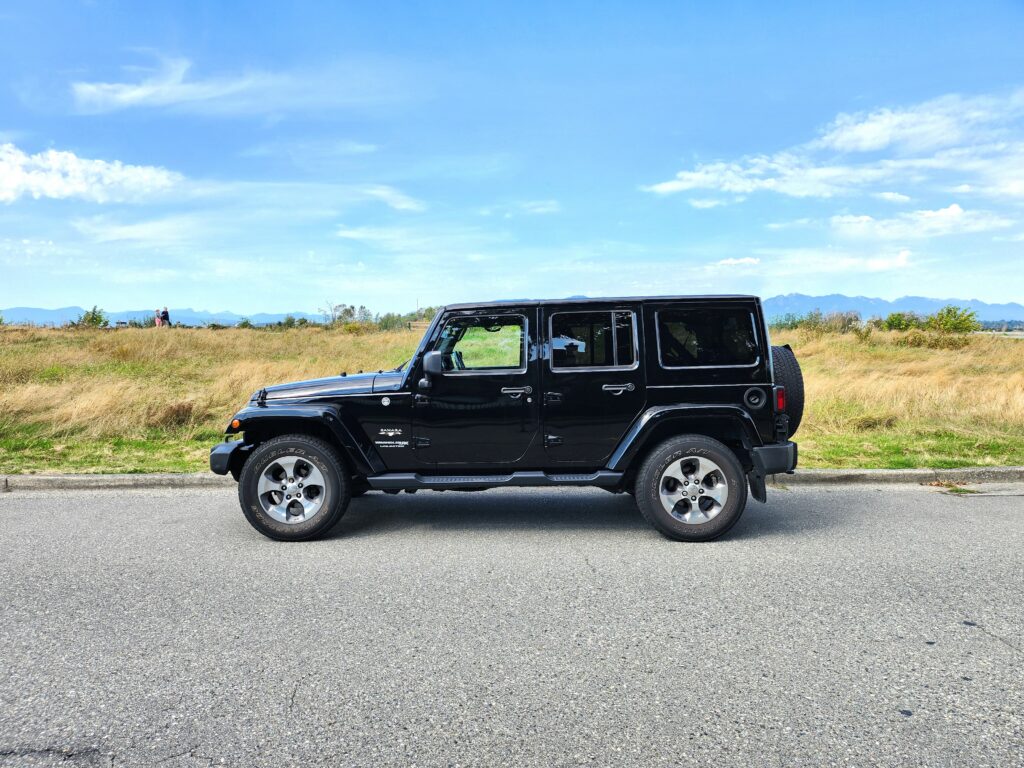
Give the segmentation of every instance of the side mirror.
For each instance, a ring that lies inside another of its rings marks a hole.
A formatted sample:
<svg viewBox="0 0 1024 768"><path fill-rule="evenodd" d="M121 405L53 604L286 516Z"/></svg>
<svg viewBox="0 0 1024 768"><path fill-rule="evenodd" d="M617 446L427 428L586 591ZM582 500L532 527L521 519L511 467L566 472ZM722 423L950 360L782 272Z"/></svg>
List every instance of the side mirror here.
<svg viewBox="0 0 1024 768"><path fill-rule="evenodd" d="M423 369L424 375L418 383L419 389L428 389L432 387L431 376L436 375L443 375L443 354L439 351L430 351L425 354L423 360Z"/></svg>
<svg viewBox="0 0 1024 768"><path fill-rule="evenodd" d="M443 353L439 351L430 351L425 354L423 360L423 365L424 373L428 375L443 375Z"/></svg>

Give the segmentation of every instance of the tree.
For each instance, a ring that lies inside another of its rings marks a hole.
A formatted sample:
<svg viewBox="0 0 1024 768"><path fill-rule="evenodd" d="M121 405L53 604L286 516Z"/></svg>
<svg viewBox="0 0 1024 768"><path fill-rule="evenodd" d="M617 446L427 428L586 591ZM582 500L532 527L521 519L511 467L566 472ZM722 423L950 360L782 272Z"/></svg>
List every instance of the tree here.
<svg viewBox="0 0 1024 768"><path fill-rule="evenodd" d="M94 305L92 309L88 310L78 318L78 320L71 323L72 326L80 328L107 328L109 325L109 321L105 312L101 309Z"/></svg>

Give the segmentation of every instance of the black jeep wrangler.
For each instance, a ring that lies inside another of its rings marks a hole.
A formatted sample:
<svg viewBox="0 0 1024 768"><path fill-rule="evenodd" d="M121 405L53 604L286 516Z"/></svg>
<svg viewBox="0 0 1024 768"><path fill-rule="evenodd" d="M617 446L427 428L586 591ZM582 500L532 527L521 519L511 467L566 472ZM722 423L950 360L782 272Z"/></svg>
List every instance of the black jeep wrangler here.
<svg viewBox="0 0 1024 768"><path fill-rule="evenodd" d="M437 313L411 359L397 369L277 385L258 390L230 422L227 441L211 449L211 470L237 479L242 510L255 529L276 540L306 540L326 533L340 518L352 499L370 491L471 490L515 486L593 486L633 494L644 517L667 538L690 541L710 540L725 533L740 519L749 493L764 502L766 475L793 471L798 459L794 435L804 407L801 371L789 347L771 347L759 298L747 296L711 296L523 301L449 305Z"/></svg>

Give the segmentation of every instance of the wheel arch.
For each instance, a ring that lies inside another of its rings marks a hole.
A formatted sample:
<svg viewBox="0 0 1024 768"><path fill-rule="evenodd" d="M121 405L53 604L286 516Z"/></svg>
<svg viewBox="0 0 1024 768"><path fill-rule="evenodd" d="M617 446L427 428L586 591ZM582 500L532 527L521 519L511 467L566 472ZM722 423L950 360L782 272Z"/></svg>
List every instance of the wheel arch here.
<svg viewBox="0 0 1024 768"><path fill-rule="evenodd" d="M608 463L608 469L624 472L624 484L631 483L644 459L649 452L669 438L686 434L696 434L716 439L731 449L746 472L753 466L752 448L763 443L749 414L736 406L682 406L652 407L638 419L620 443Z"/></svg>
<svg viewBox="0 0 1024 768"><path fill-rule="evenodd" d="M365 437L357 425L349 424L340 409L329 405L287 405L289 406L253 407L244 409L233 417L239 421L239 426L230 428L228 432L243 433L245 442L254 447L275 437L288 434L303 434L321 439L335 447L353 474L366 476L384 471L385 467L375 449ZM240 457L242 464L252 450Z"/></svg>

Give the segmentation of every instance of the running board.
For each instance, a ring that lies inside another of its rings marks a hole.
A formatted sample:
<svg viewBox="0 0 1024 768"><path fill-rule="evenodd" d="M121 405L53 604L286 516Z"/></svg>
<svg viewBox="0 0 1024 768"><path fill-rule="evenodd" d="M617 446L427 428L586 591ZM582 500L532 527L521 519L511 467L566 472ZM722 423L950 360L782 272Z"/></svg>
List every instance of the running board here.
<svg viewBox="0 0 1024 768"><path fill-rule="evenodd" d="M547 473L539 471L522 471L504 474L472 475L424 475L417 473L389 473L368 477L367 481L371 488L383 490L430 489L438 490L472 488L558 486L591 486L608 487L617 485L621 480L624 473L605 470L582 474L560 473Z"/></svg>

